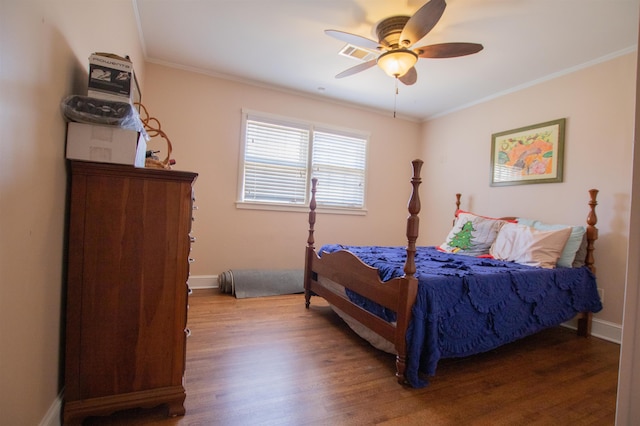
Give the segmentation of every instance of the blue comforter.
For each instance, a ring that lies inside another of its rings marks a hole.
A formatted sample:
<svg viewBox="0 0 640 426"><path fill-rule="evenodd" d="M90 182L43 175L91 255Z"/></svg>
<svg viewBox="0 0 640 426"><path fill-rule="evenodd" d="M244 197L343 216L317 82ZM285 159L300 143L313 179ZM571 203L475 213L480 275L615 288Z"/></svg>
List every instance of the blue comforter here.
<svg viewBox="0 0 640 426"><path fill-rule="evenodd" d="M602 308L595 277L587 267L546 269L509 262L444 253L432 247L418 247L416 254L417 277L419 282L418 292L407 334L407 359L406 378L412 387L423 387L427 384L422 375L433 376L440 358L463 357L487 351L571 319L581 312L599 312ZM338 245L324 245L318 254L346 249L358 256L363 262L378 269L382 282L402 275L406 253L405 247L362 247ZM396 314L347 289L350 300L388 321L395 321Z"/></svg>

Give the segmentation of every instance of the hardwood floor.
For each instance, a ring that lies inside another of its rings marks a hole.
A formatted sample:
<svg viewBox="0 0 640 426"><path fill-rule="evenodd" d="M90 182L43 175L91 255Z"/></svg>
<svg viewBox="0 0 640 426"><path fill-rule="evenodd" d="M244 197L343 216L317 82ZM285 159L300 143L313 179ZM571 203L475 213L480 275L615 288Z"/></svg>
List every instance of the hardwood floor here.
<svg viewBox="0 0 640 426"><path fill-rule="evenodd" d="M186 374L186 413L184 417L166 418L162 407L124 411L111 416L87 419L85 425L391 425L614 425L619 345L595 338L579 338L573 331L560 327L551 329L488 353L463 359L441 361L436 375L425 389L405 389L395 381L395 357L377 350L354 334L331 310L321 298L313 297L310 310L304 309L304 295L291 295L239 300L215 290L198 290L190 297L189 326L193 335L188 339Z"/></svg>

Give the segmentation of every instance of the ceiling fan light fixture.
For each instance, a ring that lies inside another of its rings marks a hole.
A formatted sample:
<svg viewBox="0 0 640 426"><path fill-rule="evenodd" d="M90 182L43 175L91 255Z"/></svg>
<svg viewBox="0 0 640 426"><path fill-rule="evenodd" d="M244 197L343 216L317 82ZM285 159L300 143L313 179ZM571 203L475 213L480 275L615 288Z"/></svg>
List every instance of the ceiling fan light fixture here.
<svg viewBox="0 0 640 426"><path fill-rule="evenodd" d="M452 58L474 54L482 50L483 46L477 43L459 42L453 42L434 44L417 47L413 45L427 35L441 19L446 7L446 0L427 0L412 16L398 15L383 19L374 26L374 31L377 36L377 41L358 35L336 30L325 30L326 34L343 42L377 53L382 53L378 57L349 68L337 74L335 78L343 78L364 71L377 65L388 75L408 86L415 84L417 80L417 71L414 66L419 58Z"/></svg>
<svg viewBox="0 0 640 426"><path fill-rule="evenodd" d="M383 53L377 60L377 65L389 76L397 78L404 76L416 63L418 59L418 55L413 51L406 49L397 49Z"/></svg>

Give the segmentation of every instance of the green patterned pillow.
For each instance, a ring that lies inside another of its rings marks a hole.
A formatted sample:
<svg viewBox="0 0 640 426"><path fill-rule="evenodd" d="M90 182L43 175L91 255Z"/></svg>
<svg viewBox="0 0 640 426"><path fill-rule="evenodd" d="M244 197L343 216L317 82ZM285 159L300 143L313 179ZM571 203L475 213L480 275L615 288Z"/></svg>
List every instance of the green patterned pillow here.
<svg viewBox="0 0 640 426"><path fill-rule="evenodd" d="M495 240L500 229L508 221L504 220L480 216L467 212L459 211L453 227L449 233L444 244L439 247L441 251L472 256L483 256L488 255L492 244Z"/></svg>

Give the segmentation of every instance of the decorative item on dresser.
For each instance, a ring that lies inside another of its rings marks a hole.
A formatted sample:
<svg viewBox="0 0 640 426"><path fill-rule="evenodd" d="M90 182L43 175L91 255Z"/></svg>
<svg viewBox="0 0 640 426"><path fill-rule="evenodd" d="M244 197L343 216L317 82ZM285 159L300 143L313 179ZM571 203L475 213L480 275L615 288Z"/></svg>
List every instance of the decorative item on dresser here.
<svg viewBox="0 0 640 426"><path fill-rule="evenodd" d="M134 105L140 109L140 117L146 131L150 138L161 138L165 140L167 150L165 158L162 160L148 156L145 161L145 167L152 168L167 169L171 169L171 165L176 162L171 158L172 150L172 144L168 136L161 128L161 123L157 118L150 115L146 107L141 103L137 103Z"/></svg>
<svg viewBox="0 0 640 426"><path fill-rule="evenodd" d="M597 190L591 189L586 226L549 225L514 217L490 218L460 211L458 194L456 219L445 243L438 247L416 247L421 201L418 194L422 160L413 160L413 191L408 204L407 247L350 246L339 244L325 245L315 252L316 183L313 179L305 267L305 301L308 309L312 295L322 296L352 329L376 347L396 354L396 376L399 382L414 387L427 386L426 377L434 376L439 359L465 357L487 351L579 316L578 334L587 336L590 332L591 314L602 309L596 283L593 250L598 234L595 211Z"/></svg>
<svg viewBox="0 0 640 426"><path fill-rule="evenodd" d="M189 172L139 168L123 165L70 161L71 180L66 321L65 389L63 415L63 424L80 424L85 417L108 414L123 409L167 405L169 416L183 415L186 394L183 381L186 355L188 286L193 200L193 184L198 174Z"/></svg>

